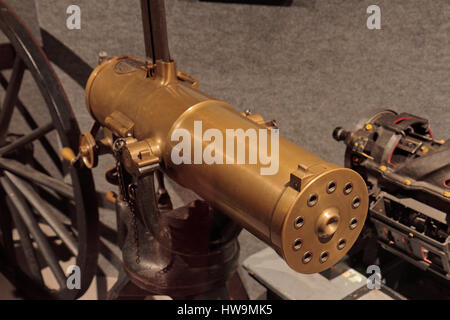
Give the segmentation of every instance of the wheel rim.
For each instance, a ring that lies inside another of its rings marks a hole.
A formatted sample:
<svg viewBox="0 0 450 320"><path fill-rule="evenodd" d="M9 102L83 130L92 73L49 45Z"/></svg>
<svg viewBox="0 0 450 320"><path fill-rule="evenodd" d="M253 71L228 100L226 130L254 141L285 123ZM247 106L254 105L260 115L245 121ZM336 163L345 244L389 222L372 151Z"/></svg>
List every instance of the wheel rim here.
<svg viewBox="0 0 450 320"><path fill-rule="evenodd" d="M0 30L8 39L10 43L3 46L2 52L8 52L13 49L14 63L5 59L0 65L4 67L12 66L12 73L9 83L2 74L0 81L5 90L4 100L0 108L0 141L2 145L0 149L0 183L2 202L2 207L10 210L0 210L0 226L3 238L2 242L10 263L14 254L8 246L14 245L13 232L20 238L20 244L25 257L26 267L19 271L27 278L31 279L41 291L52 298L73 299L82 295L88 288L96 271L98 251L98 213L95 189L91 173L87 168L65 168L55 150L51 151L52 146L45 137L48 132L56 131L61 145L77 150L80 131L62 87L46 56L25 26L12 10L4 2L0 0ZM44 100L51 119L49 123L38 126L22 102L17 97L23 75L26 71L30 72ZM62 241L63 246L76 258L75 263L80 269L81 288L67 289L65 272L61 268L59 258L50 245L50 240L41 229L45 225L50 226L57 239ZM63 173L67 173L71 181L71 185L50 175L36 164L32 166L22 159L18 159L11 155L16 151L39 142L43 146L54 165ZM7 129L13 108L17 108L32 131L5 144ZM59 285L59 289L52 289L42 280L39 257L44 260ZM68 207L72 204L75 212L69 217L66 212L59 212L48 200L56 194ZM71 223L63 222L65 216ZM35 295L34 291L28 294L33 298ZM43 194L47 195L49 199L45 198Z"/></svg>

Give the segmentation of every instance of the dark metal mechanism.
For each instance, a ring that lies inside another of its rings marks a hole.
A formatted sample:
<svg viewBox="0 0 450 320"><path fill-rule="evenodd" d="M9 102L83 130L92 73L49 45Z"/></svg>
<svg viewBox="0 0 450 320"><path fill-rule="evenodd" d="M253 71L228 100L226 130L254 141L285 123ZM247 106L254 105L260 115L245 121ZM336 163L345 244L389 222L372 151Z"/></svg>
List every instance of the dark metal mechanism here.
<svg viewBox="0 0 450 320"><path fill-rule="evenodd" d="M436 139L430 130L428 120L414 115L387 110L377 114L367 121L363 127L351 132L338 127L333 131L333 137L338 141L343 141L347 146L345 157L345 165L359 172L364 178L368 186L370 198L369 214L370 220L362 236L370 234L373 229L381 247L399 256L420 268L429 270L448 280L450 279L450 140L445 141Z"/></svg>
<svg viewBox="0 0 450 320"><path fill-rule="evenodd" d="M115 156L118 164L111 175L118 178L114 181L118 184L120 192L115 201L117 213L119 244L122 250L125 274L135 286L143 290L132 289L126 281L120 281L109 294L109 299L120 299L130 295L136 298L157 295L166 295L176 299L196 299L208 294L222 299L241 298L247 295L235 287L227 289L227 284L237 276L239 249L237 237L242 228L219 212L213 210L208 203L199 200L174 210L169 196L164 186L163 173L155 166L144 174L131 175L123 167L121 160L125 145L120 139L116 141ZM155 176L159 187L155 190ZM239 279L236 285L243 288ZM238 296L233 297L237 290Z"/></svg>

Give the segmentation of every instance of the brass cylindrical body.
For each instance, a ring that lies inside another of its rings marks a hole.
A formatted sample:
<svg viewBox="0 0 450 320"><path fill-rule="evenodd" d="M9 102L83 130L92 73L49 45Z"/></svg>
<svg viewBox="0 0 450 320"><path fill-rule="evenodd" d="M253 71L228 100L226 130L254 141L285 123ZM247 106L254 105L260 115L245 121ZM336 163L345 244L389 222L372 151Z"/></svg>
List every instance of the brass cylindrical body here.
<svg viewBox="0 0 450 320"><path fill-rule="evenodd" d="M174 130L185 129L194 137L192 145L192 156L194 152L195 136L194 121L201 121L203 133L209 129L217 129L225 138L227 129L258 130L266 127L242 114L226 103L216 100L197 89L195 81L187 75L176 72L175 64L159 62L150 72L144 63L133 57L118 57L105 62L95 69L88 82L86 90L86 100L89 111L98 122L114 132L116 136L129 135L140 141L146 141L151 147L153 153L159 157L162 167L169 176L181 185L190 189L271 246L281 255L294 270L304 273L318 272L331 266L339 260L353 244L361 231L366 216L368 204L368 193L363 179L355 172L327 162L283 138L279 137L279 170L273 175L261 175L262 164L174 164L171 157L172 150L179 142L171 139ZM219 157L227 158L226 152L218 149ZM201 141L203 149L211 142ZM268 130L268 141L275 131ZM246 144L247 158L250 151Z"/></svg>

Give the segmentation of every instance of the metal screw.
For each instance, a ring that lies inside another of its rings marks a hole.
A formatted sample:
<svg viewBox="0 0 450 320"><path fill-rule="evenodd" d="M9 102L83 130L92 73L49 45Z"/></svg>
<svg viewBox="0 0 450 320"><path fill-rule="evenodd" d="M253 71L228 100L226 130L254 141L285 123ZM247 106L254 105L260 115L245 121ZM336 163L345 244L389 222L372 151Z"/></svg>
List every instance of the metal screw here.
<svg viewBox="0 0 450 320"><path fill-rule="evenodd" d="M120 138L116 140L115 141L113 147L114 152L118 152L126 145L126 141L124 139Z"/></svg>
<svg viewBox="0 0 450 320"><path fill-rule="evenodd" d="M136 185L132 184L129 184L128 187L128 194L133 201L136 197Z"/></svg>
<svg viewBox="0 0 450 320"><path fill-rule="evenodd" d="M98 63L99 65L103 63L107 60L108 56L107 52L103 51L101 51L100 53L99 51L98 58Z"/></svg>

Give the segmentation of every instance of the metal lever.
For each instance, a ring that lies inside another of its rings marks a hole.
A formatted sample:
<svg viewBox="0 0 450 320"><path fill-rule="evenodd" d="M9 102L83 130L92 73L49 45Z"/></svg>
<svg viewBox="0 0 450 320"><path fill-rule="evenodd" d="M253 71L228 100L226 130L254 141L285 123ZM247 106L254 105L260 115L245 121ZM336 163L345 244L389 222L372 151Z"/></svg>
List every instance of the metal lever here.
<svg viewBox="0 0 450 320"><path fill-rule="evenodd" d="M82 159L82 164L89 169L96 167L98 162L98 148L95 139L91 133L82 133L80 139L80 144L78 153L75 156L75 152L70 148L66 147L61 150L60 154L65 160L69 161L71 166L75 166Z"/></svg>

